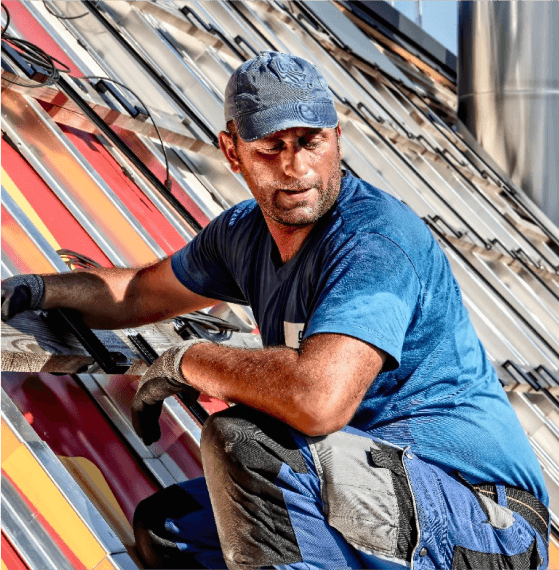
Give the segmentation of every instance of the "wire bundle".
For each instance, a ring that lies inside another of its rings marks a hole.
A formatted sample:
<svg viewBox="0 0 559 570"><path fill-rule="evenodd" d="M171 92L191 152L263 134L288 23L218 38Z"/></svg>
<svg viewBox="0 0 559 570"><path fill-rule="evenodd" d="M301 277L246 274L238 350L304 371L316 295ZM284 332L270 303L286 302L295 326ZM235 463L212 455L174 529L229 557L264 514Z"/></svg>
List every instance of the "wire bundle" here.
<svg viewBox="0 0 559 570"><path fill-rule="evenodd" d="M32 66L36 65L45 71L44 80L31 83L24 83L12 80L2 74L2 79L19 86L31 88L38 88L57 84L61 78L60 73L68 74L73 70L64 63L49 54L33 43L13 36L7 33L11 19L8 9L2 3L1 8L6 12L6 23L1 32L1 41L10 46L25 63ZM168 158L160 132L148 108L136 94L136 93L124 84L111 78L96 76L83 76L79 79L105 81L116 84L130 92L140 103L146 111L155 129L160 142L164 158L166 171L165 188L170 192L172 184L170 176ZM58 15L49 8L47 3L43 0L44 5L49 12L58 18L71 20L81 18L89 14L89 12L69 17ZM57 63L64 67L57 67Z"/></svg>
<svg viewBox="0 0 559 570"><path fill-rule="evenodd" d="M60 73L68 73L72 71L68 66L56 58L48 54L39 47L32 43L22 39L13 36L7 33L10 23L10 15L8 10L3 3L2 5L7 17L6 24L1 31L1 41L12 47L23 60L30 65L36 65L45 70L45 80L32 83L21 83L4 77L4 79L14 84L26 87L34 88L56 84L60 78ZM63 68L57 67L56 63L60 64Z"/></svg>

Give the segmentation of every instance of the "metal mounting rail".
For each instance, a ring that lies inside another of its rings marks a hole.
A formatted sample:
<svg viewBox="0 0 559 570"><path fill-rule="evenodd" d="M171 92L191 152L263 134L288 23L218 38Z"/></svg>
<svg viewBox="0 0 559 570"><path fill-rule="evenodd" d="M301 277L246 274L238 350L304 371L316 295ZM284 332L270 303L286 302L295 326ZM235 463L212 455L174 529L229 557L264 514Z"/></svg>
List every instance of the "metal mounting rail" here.
<svg viewBox="0 0 559 570"><path fill-rule="evenodd" d="M528 373L524 371L515 363L509 359L501 365L509 374L513 379L521 378L524 382L531 386L534 390L538 391L542 388L537 381L533 376Z"/></svg>
<svg viewBox="0 0 559 570"><path fill-rule="evenodd" d="M191 8L185 5L178 9L184 15L186 19L190 21L190 15L209 33L216 35L241 61L246 61L246 57L235 47L234 43L229 40L224 33L214 26L203 21L201 17ZM235 39L235 43L239 44L244 42L257 56L258 54L245 39L239 35Z"/></svg>
<svg viewBox="0 0 559 570"><path fill-rule="evenodd" d="M469 159L471 164L479 173L482 178L489 178L489 172L494 183L499 186L501 191L517 204L517 206L527 213L535 225L540 228L545 235L553 242L559 245L557 238L523 202L517 199L517 191L513 188L509 187L509 181L504 178L502 174L496 171L491 164L472 147L467 140L461 138L460 143L466 146L467 150L473 154L476 160L483 164L487 170L481 170L478 164ZM405 98L409 105L436 129L438 133L462 155L466 153L456 144L457 134L451 131L452 139L449 133L449 127L445 123L441 121L445 128L441 129L437 121L432 121L422 108L403 90L398 89L391 78L387 77L391 90L395 91ZM475 186L476 192L484 197L482 192Z"/></svg>
<svg viewBox="0 0 559 570"><path fill-rule="evenodd" d="M80 109L88 119L92 121L103 133L149 181L171 205L187 222L191 226L195 232L201 231L202 227L200 224L170 192L167 188L111 128L84 100L73 86L65 78L61 77L58 83L60 87L74 102Z"/></svg>
<svg viewBox="0 0 559 570"><path fill-rule="evenodd" d="M489 250L491 246L488 241L481 236L467 221L437 190L426 178L409 160L397 147L394 143L385 137L365 115L361 110L345 98L340 98L341 102L350 108L381 140L386 144L387 148L409 167L412 172L424 183L426 187L430 189L432 193L454 216L462 222L465 228L474 235L485 248Z"/></svg>
<svg viewBox="0 0 559 570"><path fill-rule="evenodd" d="M69 329L76 337L87 351L106 374L124 374L131 365L122 354L109 351L95 334L83 321L80 314L76 311L68 309L53 309L44 312L46 320L50 322L52 326ZM137 334L129 337L131 341L137 349L142 359L150 366L159 356L141 335ZM197 401L196 403L186 406L198 423L203 425L209 414ZM179 392L178 397L184 404L184 400Z"/></svg>
<svg viewBox="0 0 559 570"><path fill-rule="evenodd" d="M65 329L70 330L106 374L123 374L130 366L130 362L120 353L110 352L95 334L83 321L79 312L71 309L60 308L43 311L42 315L45 321L49 323L55 329Z"/></svg>
<svg viewBox="0 0 559 570"><path fill-rule="evenodd" d="M130 341L134 344L143 360L148 364L153 364L158 357L157 353L153 349L140 333L129 335ZM209 414L197 401L193 404L187 405L182 394L180 392L176 395L188 409L200 426L204 424Z"/></svg>
<svg viewBox="0 0 559 570"><path fill-rule="evenodd" d="M482 192L477 185L464 174L445 154L446 148L442 152L438 149L434 147L434 152L462 179L464 183L472 188L476 194L482 199L486 206L494 210L500 217L503 221L503 227L506 226L510 228L513 234L517 234L524 242L528 241L528 244L535 250L548 265L557 271L559 268L552 262L532 243L527 240L521 229L516 226L511 220L504 216L495 203L489 199L485 192ZM424 141L427 145L432 146L430 142L421 134L416 139ZM490 240L488 244L491 248L494 244L494 240ZM532 259L527 256L534 265L539 266Z"/></svg>
<svg viewBox="0 0 559 570"><path fill-rule="evenodd" d="M559 301L559 293L550 287L549 283L545 281L533 270L531 266L522 259L523 256L527 258L528 257L522 249L514 250L515 258L530 274L535 279L557 300ZM559 267L557 271L559 273Z"/></svg>
<svg viewBox="0 0 559 570"><path fill-rule="evenodd" d="M141 66L148 72L149 76L155 79L159 85L173 101L204 133L209 139L214 146L218 147L218 138L208 125L195 113L173 87L166 78L156 71L129 43L122 35L107 19L101 12L97 6L97 2L90 0L85 0L92 14L104 25L107 30Z"/></svg>
<svg viewBox="0 0 559 570"><path fill-rule="evenodd" d="M271 41L265 37L262 33L246 15L243 11L244 5L243 7L241 3L241 9L237 2L229 2L228 7L238 14L238 15L246 24L265 44L269 45L271 50L275 51L279 51L275 45Z"/></svg>

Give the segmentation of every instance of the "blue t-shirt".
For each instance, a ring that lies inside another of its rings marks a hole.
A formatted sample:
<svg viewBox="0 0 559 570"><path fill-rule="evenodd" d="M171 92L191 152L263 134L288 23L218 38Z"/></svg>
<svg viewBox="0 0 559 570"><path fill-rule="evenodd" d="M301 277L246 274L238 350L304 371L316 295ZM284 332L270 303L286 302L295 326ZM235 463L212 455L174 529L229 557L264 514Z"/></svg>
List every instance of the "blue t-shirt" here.
<svg viewBox="0 0 559 570"><path fill-rule="evenodd" d="M194 240L173 256L172 267L178 279L191 290L203 296L251 306L265 345L286 345L296 349L302 340L317 333L338 333L356 337L385 351L389 356L383 369L370 387L349 424L400 446L410 445L416 454L451 473L458 470L473 483L484 481L501 482L526 489L547 504L548 499L540 466L473 328L447 259L426 225L402 202L357 178L345 174L338 199L329 212L318 221L296 256L284 265L255 200L241 202L212 221Z"/></svg>

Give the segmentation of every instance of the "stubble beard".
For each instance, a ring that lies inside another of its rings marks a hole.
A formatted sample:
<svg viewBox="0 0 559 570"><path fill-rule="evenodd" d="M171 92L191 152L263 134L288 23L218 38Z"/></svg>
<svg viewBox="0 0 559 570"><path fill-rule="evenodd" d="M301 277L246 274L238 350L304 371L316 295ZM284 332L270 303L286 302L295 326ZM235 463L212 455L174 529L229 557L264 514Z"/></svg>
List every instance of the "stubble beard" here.
<svg viewBox="0 0 559 570"><path fill-rule="evenodd" d="M272 191L269 198L258 200L259 205L265 217L269 218L282 225L292 227L302 227L316 223L320 218L330 210L339 195L342 175L340 147L338 142L336 157L325 187L320 180L310 187L317 189L318 197L316 205L302 203L293 208L284 208L278 203L281 187ZM241 173L247 181L254 177L241 162ZM294 183L288 190L304 190L303 183Z"/></svg>

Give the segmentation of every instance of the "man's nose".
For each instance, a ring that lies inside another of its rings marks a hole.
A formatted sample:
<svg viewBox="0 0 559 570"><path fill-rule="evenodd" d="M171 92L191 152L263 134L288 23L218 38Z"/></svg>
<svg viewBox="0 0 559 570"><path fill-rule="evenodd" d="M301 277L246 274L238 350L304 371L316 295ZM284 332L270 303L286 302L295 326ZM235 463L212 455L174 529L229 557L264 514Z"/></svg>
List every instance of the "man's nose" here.
<svg viewBox="0 0 559 570"><path fill-rule="evenodd" d="M309 172L310 167L308 154L304 148L298 147L286 148L282 153L282 164L284 172L287 176L294 178L302 178Z"/></svg>

